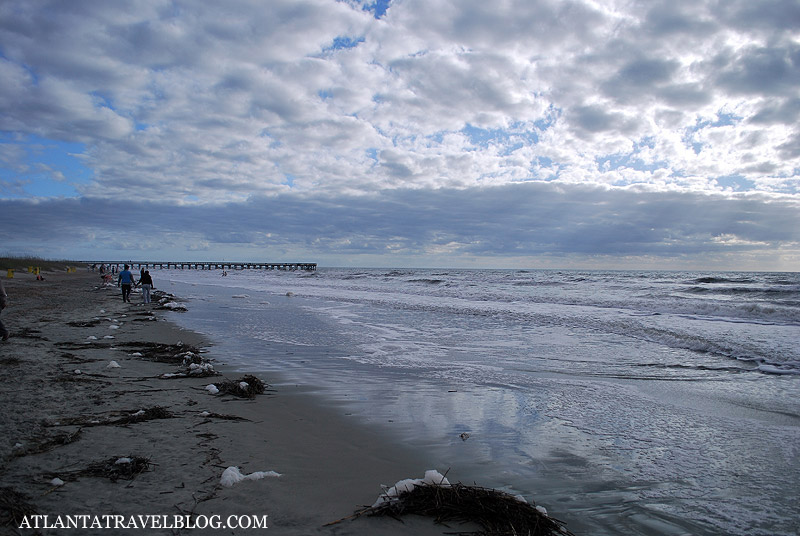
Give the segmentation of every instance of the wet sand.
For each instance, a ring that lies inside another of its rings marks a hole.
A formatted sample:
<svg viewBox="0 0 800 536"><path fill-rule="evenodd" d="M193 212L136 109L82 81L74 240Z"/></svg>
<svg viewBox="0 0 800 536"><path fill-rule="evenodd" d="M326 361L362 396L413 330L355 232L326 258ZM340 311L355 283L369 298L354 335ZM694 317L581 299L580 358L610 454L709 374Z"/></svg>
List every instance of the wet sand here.
<svg viewBox="0 0 800 536"><path fill-rule="evenodd" d="M252 399L210 394L204 386L240 376L217 365L220 376L201 378L184 377L165 379L160 376L185 369L178 363L155 361L150 342L165 345L163 354L179 355L190 346L200 348L203 360L224 361L224 356L215 356L213 342L168 322L156 304L144 305L136 293L131 304L123 303L116 287L102 287L97 273L47 273L43 282L24 272L4 281L10 302L2 315L13 336L0 346L0 364L4 376L0 388L0 488L24 494L32 512L47 516L51 526L58 516L168 516L173 528L149 528L139 533L238 534L242 533L367 535L372 534L441 534L465 528L439 526L424 518L395 519L358 517L329 525L376 501L383 485L391 486L400 479L421 477L428 468L425 454L390 442L376 430L360 427L303 393L303 387L280 386ZM175 515L201 522L217 520L224 524L231 515L266 518L267 530L176 529L171 519ZM147 459L147 469L131 479L86 475L94 463L111 467L121 458ZM238 467L243 474L273 470L282 476L243 481L231 487L222 486L220 478L227 467ZM171 417L124 423L120 420L154 408L163 408ZM78 533L72 529L40 529L41 534ZM81 530L80 534L110 534L109 529ZM18 533L33 534L37 531L25 528Z"/></svg>

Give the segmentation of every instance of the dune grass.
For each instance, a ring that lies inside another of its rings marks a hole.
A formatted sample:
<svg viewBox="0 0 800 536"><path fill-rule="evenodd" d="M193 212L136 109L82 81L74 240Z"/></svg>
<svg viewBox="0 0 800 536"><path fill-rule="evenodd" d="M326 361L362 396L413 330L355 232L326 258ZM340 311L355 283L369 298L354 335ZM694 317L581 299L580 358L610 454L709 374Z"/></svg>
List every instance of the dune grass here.
<svg viewBox="0 0 800 536"><path fill-rule="evenodd" d="M74 267L81 268L86 266L75 261L54 259L46 259L38 257L14 256L0 256L0 270L5 270L12 269L18 271L27 271L29 266L38 267L43 271L64 271L69 267Z"/></svg>

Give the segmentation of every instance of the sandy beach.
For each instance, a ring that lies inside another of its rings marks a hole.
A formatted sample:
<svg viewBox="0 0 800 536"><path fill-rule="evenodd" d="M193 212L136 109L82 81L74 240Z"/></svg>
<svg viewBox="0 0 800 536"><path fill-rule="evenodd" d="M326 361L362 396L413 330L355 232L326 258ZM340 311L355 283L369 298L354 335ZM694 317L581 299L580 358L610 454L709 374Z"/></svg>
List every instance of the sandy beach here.
<svg viewBox="0 0 800 536"><path fill-rule="evenodd" d="M50 526L71 516L101 517L162 516L145 528L144 533L264 533L264 529L175 528L174 516L197 523L234 520L245 525L266 522L268 534L439 534L463 528L438 526L428 519L356 518L329 525L376 501L383 485L392 485L400 479L421 477L428 468L423 454L387 441L376 432L358 426L303 393L303 387L271 389L251 399L209 393L207 385L240 378L224 370L224 356L215 356L213 342L168 322L158 304L144 305L136 293L131 304L123 303L116 286L102 287L97 273L46 273L43 282L24 272L4 281L10 305L1 313L12 337L0 346L0 362L5 377L0 387L0 480L4 498L30 507L29 514L47 515ZM210 377L163 377L187 370L178 357L194 346L203 360L210 362L221 375ZM88 530L48 528L18 530L13 523L0 528L13 534L106 534L128 531L95 527ZM231 466L252 477L228 487L221 484L222 473ZM121 470L139 461L142 465L133 477ZM8 522L7 504L1 513ZM273 471L280 477L259 474Z"/></svg>

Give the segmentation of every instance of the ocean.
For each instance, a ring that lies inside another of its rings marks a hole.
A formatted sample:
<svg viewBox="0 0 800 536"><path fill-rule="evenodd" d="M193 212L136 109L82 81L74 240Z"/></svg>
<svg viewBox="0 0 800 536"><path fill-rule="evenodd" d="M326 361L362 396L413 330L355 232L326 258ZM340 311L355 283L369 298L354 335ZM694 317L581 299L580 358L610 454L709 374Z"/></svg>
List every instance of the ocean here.
<svg viewBox="0 0 800 536"><path fill-rule="evenodd" d="M181 325L210 335L227 364L237 370L265 373L273 383L308 385L322 403L341 407L343 416L385 429L387 438L427 451L435 467L420 467L418 478L426 469L451 470L451 479L498 488L533 499L577 534L752 535L797 535L800 527L800 277L799 273L321 268L315 272L239 271L152 270L156 287L188 299L188 312L170 314Z"/></svg>

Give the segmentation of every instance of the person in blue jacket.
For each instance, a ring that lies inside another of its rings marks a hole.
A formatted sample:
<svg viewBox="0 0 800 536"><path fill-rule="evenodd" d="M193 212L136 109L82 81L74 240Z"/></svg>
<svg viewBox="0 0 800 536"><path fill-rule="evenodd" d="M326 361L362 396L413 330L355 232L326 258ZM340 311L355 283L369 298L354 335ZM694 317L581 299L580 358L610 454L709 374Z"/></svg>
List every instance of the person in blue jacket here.
<svg viewBox="0 0 800 536"><path fill-rule="evenodd" d="M132 287L135 285L134 275L129 271L129 265L125 263L124 268L119 274L118 279L118 287L121 287L122 293L123 301L130 303L130 295Z"/></svg>

